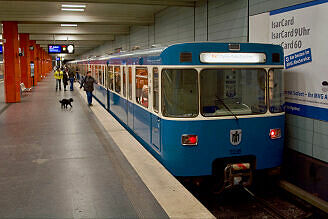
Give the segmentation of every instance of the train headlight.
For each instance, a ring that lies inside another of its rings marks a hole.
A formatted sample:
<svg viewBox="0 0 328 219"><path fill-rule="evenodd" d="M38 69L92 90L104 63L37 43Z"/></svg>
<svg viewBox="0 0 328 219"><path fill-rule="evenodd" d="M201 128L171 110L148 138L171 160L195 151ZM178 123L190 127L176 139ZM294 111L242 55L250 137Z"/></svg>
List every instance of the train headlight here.
<svg viewBox="0 0 328 219"><path fill-rule="evenodd" d="M279 128L275 128L277 129L270 129L270 131L269 135L271 139L274 139L281 138L281 129Z"/></svg>
<svg viewBox="0 0 328 219"><path fill-rule="evenodd" d="M182 145L186 145L193 146L198 144L198 136L196 135L190 135L184 134L186 135L182 135Z"/></svg>

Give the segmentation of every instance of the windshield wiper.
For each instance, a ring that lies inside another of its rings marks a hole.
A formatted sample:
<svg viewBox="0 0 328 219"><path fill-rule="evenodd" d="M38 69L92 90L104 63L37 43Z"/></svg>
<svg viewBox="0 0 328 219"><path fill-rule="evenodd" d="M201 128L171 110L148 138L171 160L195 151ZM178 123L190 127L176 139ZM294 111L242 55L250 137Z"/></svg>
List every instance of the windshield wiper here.
<svg viewBox="0 0 328 219"><path fill-rule="evenodd" d="M237 121L238 119L238 118L230 109L224 102L223 100L218 97L216 97L216 101L217 100L221 103L222 103L223 106L234 116Z"/></svg>

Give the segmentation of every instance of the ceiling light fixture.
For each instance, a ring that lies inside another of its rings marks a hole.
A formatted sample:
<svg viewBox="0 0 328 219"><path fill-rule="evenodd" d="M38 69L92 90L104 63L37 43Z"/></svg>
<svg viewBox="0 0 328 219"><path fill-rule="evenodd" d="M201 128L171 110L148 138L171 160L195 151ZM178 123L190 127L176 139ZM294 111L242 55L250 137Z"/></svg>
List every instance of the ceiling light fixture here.
<svg viewBox="0 0 328 219"><path fill-rule="evenodd" d="M61 27L76 27L79 25L75 24L61 24Z"/></svg>
<svg viewBox="0 0 328 219"><path fill-rule="evenodd" d="M84 12L85 9L83 8L61 8L62 11L75 11Z"/></svg>
<svg viewBox="0 0 328 219"><path fill-rule="evenodd" d="M86 5L68 5L64 4L60 7L65 8L86 8Z"/></svg>

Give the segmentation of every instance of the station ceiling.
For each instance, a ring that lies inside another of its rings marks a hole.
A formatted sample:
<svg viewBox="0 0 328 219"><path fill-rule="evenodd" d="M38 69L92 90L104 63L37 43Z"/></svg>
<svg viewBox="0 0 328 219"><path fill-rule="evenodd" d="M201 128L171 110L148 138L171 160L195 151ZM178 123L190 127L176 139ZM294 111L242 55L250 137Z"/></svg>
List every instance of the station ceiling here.
<svg viewBox="0 0 328 219"><path fill-rule="evenodd" d="M30 33L30 40L34 40L47 50L47 45L55 43L60 44L73 43L75 46L75 54L66 58L70 59L82 54L108 41L114 40L116 35L124 35L128 34L131 26L140 25L138 26L150 25L154 23L154 15L158 12L170 6L193 7L197 0L127 0L64 0L60 1L48 0L26 0L22 1L16 0L12 0L6 1L0 0L0 21L17 21L19 33ZM62 24L73 24L78 26L63 27ZM77 11L63 10L64 9L77 9Z"/></svg>

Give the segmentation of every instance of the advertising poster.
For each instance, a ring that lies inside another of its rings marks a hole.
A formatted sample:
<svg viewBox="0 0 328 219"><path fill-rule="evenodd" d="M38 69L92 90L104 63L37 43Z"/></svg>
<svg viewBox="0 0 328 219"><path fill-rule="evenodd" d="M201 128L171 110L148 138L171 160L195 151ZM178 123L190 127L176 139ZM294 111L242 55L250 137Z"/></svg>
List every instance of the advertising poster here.
<svg viewBox="0 0 328 219"><path fill-rule="evenodd" d="M320 0L271 11L269 15L269 43L281 45L284 49L285 81L286 112L293 114L321 120L328 121L328 43L327 39L328 33L328 0L324 1Z"/></svg>

